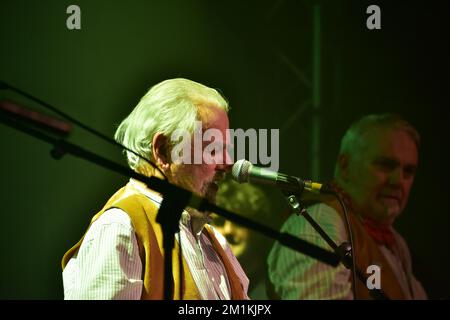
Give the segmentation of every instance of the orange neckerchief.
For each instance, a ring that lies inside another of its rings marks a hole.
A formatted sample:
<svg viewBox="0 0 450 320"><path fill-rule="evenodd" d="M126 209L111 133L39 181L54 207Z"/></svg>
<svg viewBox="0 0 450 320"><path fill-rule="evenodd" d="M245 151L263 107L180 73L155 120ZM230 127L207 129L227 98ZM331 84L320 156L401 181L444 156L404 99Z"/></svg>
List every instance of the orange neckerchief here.
<svg viewBox="0 0 450 320"><path fill-rule="evenodd" d="M386 225L380 224L369 218L365 218L359 215L357 215L360 219L366 231L375 242L385 246L392 250L396 243L395 237L390 226ZM329 185L341 198L345 204L350 210L356 214L351 198L343 189L339 187L335 181L332 181Z"/></svg>

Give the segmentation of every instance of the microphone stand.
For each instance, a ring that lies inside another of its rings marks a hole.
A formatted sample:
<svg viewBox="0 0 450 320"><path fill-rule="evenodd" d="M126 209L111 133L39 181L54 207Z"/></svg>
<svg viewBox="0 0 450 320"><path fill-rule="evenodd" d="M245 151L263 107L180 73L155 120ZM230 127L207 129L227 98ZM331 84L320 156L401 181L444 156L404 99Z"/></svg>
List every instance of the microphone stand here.
<svg viewBox="0 0 450 320"><path fill-rule="evenodd" d="M311 216L303 205L299 202L299 196L290 192L283 192L292 210L292 212L299 216L303 216L308 222L320 235L330 247L331 247L342 263L347 269L355 271L353 277L357 277L365 286L367 283L367 277L357 266L353 264L352 253L352 246L347 242L343 242L338 246L315 220ZM390 300L388 296L380 289L374 289L370 290L368 289L371 296L376 300ZM356 298L356 286L353 292ZM299 194L304 191L302 188ZM351 233L351 230L347 231Z"/></svg>
<svg viewBox="0 0 450 320"><path fill-rule="evenodd" d="M183 209L187 206L203 211L214 212L236 223L248 228L262 233L267 236L296 251L303 253L331 266L337 266L340 258L334 253L321 248L301 239L286 233L281 233L237 214L219 207L203 198L197 196L186 190L154 177L149 177L139 174L127 167L123 166L72 143L36 129L0 111L0 121L12 128L20 131L52 145L51 156L58 161L66 154L70 154L125 176L133 178L146 184L149 188L159 192L163 195L163 200L158 211L157 220L163 230L164 264L164 299L171 299L173 292L172 257L172 251L174 243L174 235L179 227L179 222Z"/></svg>

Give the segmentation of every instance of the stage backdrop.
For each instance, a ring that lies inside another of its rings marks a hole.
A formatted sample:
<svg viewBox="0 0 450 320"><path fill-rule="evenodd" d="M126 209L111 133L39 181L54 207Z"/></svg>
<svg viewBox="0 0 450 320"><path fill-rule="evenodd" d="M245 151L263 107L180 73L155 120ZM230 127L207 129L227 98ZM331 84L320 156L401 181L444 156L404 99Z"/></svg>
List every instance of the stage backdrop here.
<svg viewBox="0 0 450 320"><path fill-rule="evenodd" d="M450 242L449 224L448 139L450 135L448 109L448 39L441 0L415 4L411 1L377 2L382 11L381 30L368 30L366 24L368 3L351 1L230 1L50 1L17 1L0 2L0 79L31 93L112 138L117 125L132 109L150 86L166 78L185 77L220 89L231 103L230 119L232 128L280 129L280 171L305 178L311 176L311 122L316 114L321 121L319 165L321 182L331 178L341 136L352 121L367 113L398 112L409 118L422 134L419 168L408 207L396 224L410 245L417 275L433 298L449 298ZM55 161L50 156L50 146L0 124L1 225L0 230L0 299L59 299L63 297L60 260L65 251L78 240L85 230L91 217L114 191L126 182L126 178L71 156ZM75 127L69 140L111 159L125 164L121 151ZM1 91L0 96L40 110L39 106L8 91ZM278 192L273 190L274 220L286 209ZM312 110L314 79L320 80L320 110ZM68 29L78 25L65 10L74 3L80 10L79 29ZM320 20L313 19L313 4L320 5ZM319 39L314 20L320 28L320 41L314 48L314 39Z"/></svg>

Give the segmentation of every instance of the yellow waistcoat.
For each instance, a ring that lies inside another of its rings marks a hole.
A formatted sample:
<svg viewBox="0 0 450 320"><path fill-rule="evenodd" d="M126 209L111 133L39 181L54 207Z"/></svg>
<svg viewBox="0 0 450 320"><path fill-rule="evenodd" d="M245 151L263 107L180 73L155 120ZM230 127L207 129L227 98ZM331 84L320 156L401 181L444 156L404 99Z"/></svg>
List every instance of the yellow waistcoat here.
<svg viewBox="0 0 450 320"><path fill-rule="evenodd" d="M113 195L102 209L91 219L91 224L95 221L107 210L111 208L119 208L128 214L133 225L139 247L140 256L143 267L143 287L141 299L163 299L164 295L163 277L164 267L164 260L162 244L163 235L160 225L155 221L158 210L158 207L144 195L138 192L129 184ZM183 256L182 260L181 286L181 295L180 292L180 279L179 246L177 241L175 241L175 247L172 252L172 262L173 280L172 284L173 292L172 298L176 300L181 298L184 300L192 300L201 299L200 294L185 260ZM239 278L235 272L225 252L219 242L214 235L214 231L207 224L203 230L210 239L215 249L222 261L226 270L231 289L231 299L236 300L244 299L245 293ZM64 255L62 261L62 268L64 269L70 259L79 249L84 238L84 237Z"/></svg>

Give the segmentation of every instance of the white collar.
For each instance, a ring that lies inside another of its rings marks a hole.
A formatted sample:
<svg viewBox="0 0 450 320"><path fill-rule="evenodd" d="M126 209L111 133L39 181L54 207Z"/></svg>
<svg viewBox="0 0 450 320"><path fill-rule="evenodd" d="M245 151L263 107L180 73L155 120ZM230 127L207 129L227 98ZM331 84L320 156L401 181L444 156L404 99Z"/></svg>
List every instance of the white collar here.
<svg viewBox="0 0 450 320"><path fill-rule="evenodd" d="M159 206L160 206L163 198L162 198L161 194L157 193L157 192L150 189L143 183L135 179L130 178L129 182L131 186L139 192L143 194ZM181 215L180 221L182 225L186 227L188 230L192 231L191 218L192 218L188 211L184 209ZM195 236L199 237L203 229L204 223L197 232L193 233Z"/></svg>

